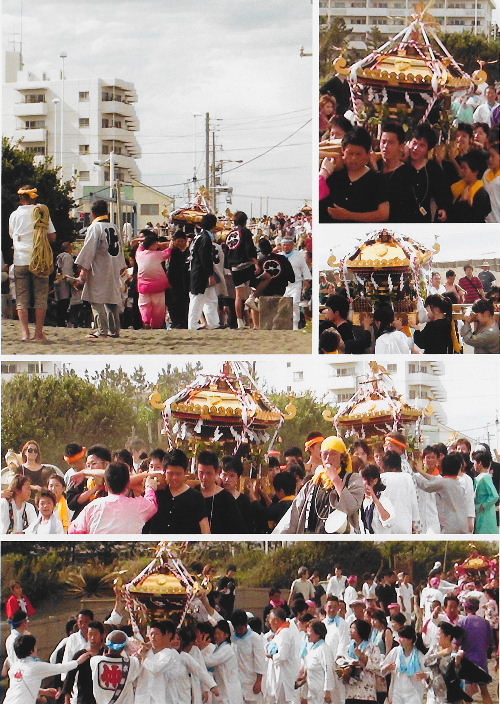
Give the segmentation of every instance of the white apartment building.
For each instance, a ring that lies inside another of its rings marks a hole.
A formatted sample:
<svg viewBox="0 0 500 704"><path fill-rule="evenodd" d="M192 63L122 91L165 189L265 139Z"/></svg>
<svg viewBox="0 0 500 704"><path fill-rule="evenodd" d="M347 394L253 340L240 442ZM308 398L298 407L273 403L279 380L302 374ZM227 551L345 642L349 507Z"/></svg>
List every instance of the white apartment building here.
<svg viewBox="0 0 500 704"><path fill-rule="evenodd" d="M34 376L46 377L59 375L64 373L66 365L57 361L17 360L10 360L1 362L1 381L10 381L16 375L25 373Z"/></svg>
<svg viewBox="0 0 500 704"><path fill-rule="evenodd" d="M352 32L349 45L354 48L366 49L365 35L376 26L384 36L392 36L409 24L410 18L415 9L415 3L408 0L319 0L320 24L328 24L331 17L343 17L346 25ZM496 26L492 15L495 5L493 0L435 0L429 11L439 25L440 32L455 32L472 31L478 34L490 35Z"/></svg>
<svg viewBox="0 0 500 704"><path fill-rule="evenodd" d="M61 167L61 180L75 179L74 197L81 197L84 187L92 186L96 190L109 184L110 176L109 154L114 153L114 178L126 183L141 177L136 160L142 155L135 134L139 127L134 105L138 98L133 83L118 78L50 79L45 75L40 78L29 71L18 69L22 65L20 52L6 52L2 118L3 135L17 141L21 138L23 148L41 157L52 156L54 165ZM96 166L95 161L106 162Z"/></svg>
<svg viewBox="0 0 500 704"><path fill-rule="evenodd" d="M311 389L318 400L323 397L325 408L335 408L341 403L348 401L354 394L360 381L365 379L370 372L369 364L371 357L343 356L343 361L330 362L323 355L319 364L313 365L299 358L287 361L284 368L276 371L276 380L280 384L279 388L291 393L300 395ZM383 359L376 360L390 372L393 385L396 389L411 406L422 409L431 403L434 410L433 415L425 417L422 427L422 433L426 444L444 441L449 437L450 431L442 426L446 421L446 414L442 404L448 397L439 377L445 374L444 362L424 359L415 361L402 358L399 360L387 362Z"/></svg>

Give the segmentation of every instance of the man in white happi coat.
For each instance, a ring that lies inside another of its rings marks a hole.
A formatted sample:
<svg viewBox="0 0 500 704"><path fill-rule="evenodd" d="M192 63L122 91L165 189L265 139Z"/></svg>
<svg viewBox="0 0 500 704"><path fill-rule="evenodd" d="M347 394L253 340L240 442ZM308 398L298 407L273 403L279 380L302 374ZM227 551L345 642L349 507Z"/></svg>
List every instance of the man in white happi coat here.
<svg viewBox="0 0 500 704"><path fill-rule="evenodd" d="M6 677L9 669L17 659L14 648L14 643L18 637L26 633L29 626L29 622L27 614L23 610L19 609L13 615L12 619L8 619L11 626L11 631L5 642L5 648L7 656L2 668L2 677Z"/></svg>
<svg viewBox="0 0 500 704"><path fill-rule="evenodd" d="M382 468L381 478L386 488L384 493L397 508L391 530L392 534L408 534L421 532L420 512L417 499L417 489L411 474L402 471L402 457L398 452L390 450L385 452L380 461Z"/></svg>
<svg viewBox="0 0 500 704"><path fill-rule="evenodd" d="M72 661L76 652L89 649L89 644L87 639L88 635L88 625L94 618L93 612L88 609L82 609L77 615L77 620L76 625L78 629L76 632L70 634L67 639L62 661L64 663ZM64 679L64 674L61 679Z"/></svg>
<svg viewBox="0 0 500 704"><path fill-rule="evenodd" d="M286 614L282 608L273 608L269 614L268 621L274 637L268 642L266 649L266 655L268 663L266 682L268 699L275 704L295 704L296 698L295 682L300 669L300 661L297 651L294 638L290 630L290 626L286 619Z"/></svg>
<svg viewBox="0 0 500 704"><path fill-rule="evenodd" d="M303 285L310 286L312 276L308 266L303 252L294 249L295 243L293 237L282 238L282 250L283 254L289 261L293 269L295 276L295 282L288 284L284 294L285 297L292 297L293 301L293 329L297 331L300 317L300 303Z"/></svg>
<svg viewBox="0 0 500 704"><path fill-rule="evenodd" d="M346 623L345 619L341 617L339 613L340 609L339 599L333 595L329 595L325 604L325 617L324 622L327 629L326 641L332 651L334 658L347 655L347 651L350 641L350 637L349 628Z"/></svg>
<svg viewBox="0 0 500 704"><path fill-rule="evenodd" d="M54 688L41 689L41 681L50 676L68 672L87 660L89 656L86 652L76 660L67 663L53 664L40 661L36 656L36 637L25 634L18 637L14 644L16 659L9 669L9 687L4 702L8 704L35 704L40 695L54 697L57 692Z"/></svg>
<svg viewBox="0 0 500 704"><path fill-rule="evenodd" d="M266 661L263 641L259 635L248 626L248 617L244 610L238 609L232 612L230 619L234 629L234 636L232 643L236 650L240 680L244 703L248 704L262 701L262 680L266 670Z"/></svg>
<svg viewBox="0 0 500 704"><path fill-rule="evenodd" d="M153 621L150 625L148 630L149 642L143 646L139 652L142 663L142 671L137 682L135 704L178 704L178 695L176 683L176 678L180 670L180 655L174 647L173 640L176 632L175 625L170 621Z"/></svg>
<svg viewBox="0 0 500 704"><path fill-rule="evenodd" d="M107 202L99 200L93 203L91 210L93 220L87 231L82 249L78 255L75 263L81 267L78 282L81 287L83 284L82 298L91 304L96 329L90 334L92 338L107 337L118 337L120 329L119 315L122 296L120 274L126 267L120 236L117 227L109 222Z"/></svg>
<svg viewBox="0 0 500 704"><path fill-rule="evenodd" d="M346 588L347 584L347 577L342 574L342 569L339 565L335 565L334 574L329 580L327 585L326 594L335 596L339 599L343 599L344 592Z"/></svg>
<svg viewBox="0 0 500 704"><path fill-rule="evenodd" d="M141 671L141 666L137 657L128 655L125 650L128 642L127 636L123 631L115 630L110 632L106 640L106 647L104 655L91 657L90 662L93 684L93 694L97 704L135 704L134 691L134 685Z"/></svg>

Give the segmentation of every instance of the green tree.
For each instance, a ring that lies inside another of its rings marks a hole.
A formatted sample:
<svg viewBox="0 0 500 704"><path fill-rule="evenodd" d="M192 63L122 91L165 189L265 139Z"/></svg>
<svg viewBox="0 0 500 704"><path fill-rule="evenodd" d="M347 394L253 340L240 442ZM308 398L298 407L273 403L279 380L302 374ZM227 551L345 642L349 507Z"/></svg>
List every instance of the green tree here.
<svg viewBox="0 0 500 704"><path fill-rule="evenodd" d="M444 33L440 35L440 39L453 57L462 67L468 74L472 75L479 67L478 60L496 62L494 63L485 65L484 68L488 75L488 82L491 83L500 79L500 65L497 60L500 53L500 37L493 39L489 39L486 35L482 34L475 35L471 30L461 32Z"/></svg>
<svg viewBox="0 0 500 704"><path fill-rule="evenodd" d="M57 235L59 241L71 240L75 233L75 223L70 217L69 213L75 204L71 196L73 186L70 181L63 183L59 181L58 173L59 169L52 167L52 158L47 158L40 164L35 163L35 156L20 148L19 143L15 143L5 137L2 140L2 213L1 217L2 229L2 250L7 261L11 261L11 242L8 232L8 221L10 214L19 206L17 191L21 185L32 184L38 188L39 202L48 206Z"/></svg>
<svg viewBox="0 0 500 704"><path fill-rule="evenodd" d="M379 47L384 43L384 36L380 30L377 26L372 26L368 33L366 34L365 41L368 49L371 50L377 49Z"/></svg>
<svg viewBox="0 0 500 704"><path fill-rule="evenodd" d="M283 449L292 446L296 446L303 447L306 438L309 432L316 430L326 435L324 436L335 434L333 427L331 422L325 420L322 415L327 406L323 403L315 398L312 392L308 391L303 396L297 396L283 393L270 395L270 399L284 412L287 405L291 403L297 408L296 413L294 418L285 421L280 431L281 445Z"/></svg>
<svg viewBox="0 0 500 704"><path fill-rule="evenodd" d="M348 39L351 33L351 29L346 26L345 21L343 17L334 17L329 25L320 29L319 52L319 62L320 78L326 78L332 75L332 62L339 54L342 49L346 49L348 44Z"/></svg>
<svg viewBox="0 0 500 704"><path fill-rule="evenodd" d="M101 443L111 447L121 447L135 421L135 414L132 400L119 389L106 386L100 389L88 381L73 375L62 375L43 378L21 374L2 384L2 456L10 447L18 451L29 438L38 439L42 448L42 460L60 465L66 443L75 441L85 445Z"/></svg>

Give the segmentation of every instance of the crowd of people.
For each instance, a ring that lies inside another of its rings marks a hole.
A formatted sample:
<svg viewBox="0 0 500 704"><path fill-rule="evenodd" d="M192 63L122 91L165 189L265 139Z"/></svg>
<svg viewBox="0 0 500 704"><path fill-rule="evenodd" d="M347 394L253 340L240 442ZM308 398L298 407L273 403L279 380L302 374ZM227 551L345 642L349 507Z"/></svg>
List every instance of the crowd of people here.
<svg viewBox="0 0 500 704"><path fill-rule="evenodd" d="M20 583L15 582L6 608L11 630L6 642L6 658L2 672L10 678L5 704L34 704L38 696L82 704L198 704L209 701L219 704L324 704L362 704L368 702L404 704L451 704L470 700L479 689L483 704L490 704L488 660L493 659L498 671L498 579L495 572L456 572L447 580L438 561L430 572L426 583L415 588L407 571L396 574L390 569L346 577L338 564L325 581L318 572L301 566L286 601L278 587L272 587L262 616L236 607L236 568L232 564L213 588L201 591L192 604L187 619L177 628L178 614L170 620L156 616L143 629L131 618L118 588L113 611L101 622L90 609L83 608L66 623L66 634L51 653L49 663L38 660L36 636L32 634L29 619L35 612ZM202 572L210 579L210 564Z"/></svg>
<svg viewBox="0 0 500 704"><path fill-rule="evenodd" d="M380 127L377 140L366 130L363 110L353 111L338 94L339 82L334 79L323 86L319 102L320 124L320 155L326 154L321 161L319 180L320 199L319 208L320 222L330 223L347 222L448 222L463 223L500 222L500 171L499 138L500 107L496 85L489 85L478 99L476 110L464 109L459 97L454 103L452 141L445 143L430 123L424 122L409 130L396 120L387 120ZM338 146L331 152L332 144Z"/></svg>
<svg viewBox="0 0 500 704"><path fill-rule="evenodd" d="M168 228L145 228L135 237L125 233L126 240L110 220L106 201L95 200L91 207L91 223L85 233L85 239L75 259L75 242L62 242L54 263L55 277L34 271L31 265L41 238L54 242L57 234L48 214L42 235L35 235L33 215L39 205L37 189L29 185L19 188L19 207L10 215L9 228L14 254L13 263L3 281L3 312L18 317L21 324L21 340L46 340L43 330L47 309L50 303L51 322L57 326L89 328L88 337L90 341L119 337L121 328L172 329L204 330L217 328L260 329L259 303L261 295L292 298L293 320L289 321L294 330L303 327L310 316L312 253L311 216L302 212L290 217L282 215L250 220L242 210L235 213L227 231L223 234L221 224L213 213L207 213L199 224L172 225ZM33 335L29 327L30 311L34 307L37 325Z"/></svg>
<svg viewBox="0 0 500 704"><path fill-rule="evenodd" d="M320 280L320 303L322 310L320 325L319 352L323 354L462 354L464 345L470 346L476 354L500 354L500 331L498 321L498 311L500 300L500 290L489 262L485 260L476 276L472 264L466 264L463 268L464 275L457 281L457 273L451 269L446 271L444 283L439 271L431 271L425 299L418 298L418 322L412 326L406 314L396 315L391 305L383 303L376 305L372 313L363 313L360 326L351 322L350 300L338 273L330 282L324 274ZM453 318L453 304L466 303L469 307L460 321Z"/></svg>
<svg viewBox="0 0 500 704"><path fill-rule="evenodd" d="M84 446L72 442L66 447L64 472L55 466L42 463L39 443L30 439L21 450L22 465L2 470L2 497L0 501L1 534L180 534L351 533L380 534L496 534L498 527L500 464L494 460L489 446L481 442L473 446L466 437L453 441L448 447L442 443L411 451L405 434L395 431L381 437L376 444L356 439L348 449L342 438L312 431L306 437L304 452L297 446L271 452L261 479L251 479L251 460L234 455L220 458L213 450L203 450L190 459L181 449L144 451L123 449L114 452L102 445Z"/></svg>

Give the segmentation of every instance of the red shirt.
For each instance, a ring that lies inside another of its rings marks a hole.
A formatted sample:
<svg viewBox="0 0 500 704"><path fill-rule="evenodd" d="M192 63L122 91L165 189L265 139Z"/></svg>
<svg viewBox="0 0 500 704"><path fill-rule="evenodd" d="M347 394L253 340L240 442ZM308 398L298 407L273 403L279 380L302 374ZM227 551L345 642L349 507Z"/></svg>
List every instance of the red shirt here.
<svg viewBox="0 0 500 704"><path fill-rule="evenodd" d="M459 285L465 290L466 294L465 299L465 303L472 303L481 297L479 291L483 290L482 284L479 278L474 276L470 278L464 276L458 281Z"/></svg>

